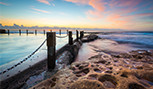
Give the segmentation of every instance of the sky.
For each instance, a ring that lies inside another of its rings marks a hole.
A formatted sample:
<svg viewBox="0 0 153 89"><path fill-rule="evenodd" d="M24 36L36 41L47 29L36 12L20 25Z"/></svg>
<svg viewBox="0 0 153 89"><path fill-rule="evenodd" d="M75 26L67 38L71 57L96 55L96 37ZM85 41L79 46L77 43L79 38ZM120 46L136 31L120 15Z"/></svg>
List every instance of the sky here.
<svg viewBox="0 0 153 89"><path fill-rule="evenodd" d="M22 25L30 27L33 26L40 26L40 27L44 26L55 27L53 26L62 27L83 28L88 28L109 29L121 29L133 31L134 30L140 31L138 30L144 31L149 30L153 31L153 0L0 0L0 24L9 26L14 26L12 25L16 24L20 26Z"/></svg>

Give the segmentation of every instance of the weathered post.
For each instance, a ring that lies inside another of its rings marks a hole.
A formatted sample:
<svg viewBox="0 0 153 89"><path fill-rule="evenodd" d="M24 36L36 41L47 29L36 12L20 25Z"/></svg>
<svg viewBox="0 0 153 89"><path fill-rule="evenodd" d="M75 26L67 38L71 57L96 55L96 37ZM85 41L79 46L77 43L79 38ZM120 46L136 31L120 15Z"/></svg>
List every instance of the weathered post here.
<svg viewBox="0 0 153 89"><path fill-rule="evenodd" d="M60 28L59 33L61 36L61 30Z"/></svg>
<svg viewBox="0 0 153 89"><path fill-rule="evenodd" d="M8 29L8 34L9 36L10 32Z"/></svg>
<svg viewBox="0 0 153 89"><path fill-rule="evenodd" d="M56 56L56 32L47 32L47 42L48 56L47 62L48 66L48 70L51 70L55 68Z"/></svg>
<svg viewBox="0 0 153 89"><path fill-rule="evenodd" d="M21 30L19 28L19 35L21 35Z"/></svg>
<svg viewBox="0 0 153 89"><path fill-rule="evenodd" d="M26 30L26 34L28 35L28 30Z"/></svg>
<svg viewBox="0 0 153 89"><path fill-rule="evenodd" d="M45 34L45 29L44 31L44 36Z"/></svg>
<svg viewBox="0 0 153 89"><path fill-rule="evenodd" d="M84 35L84 31L80 31L80 39L82 39Z"/></svg>
<svg viewBox="0 0 153 89"><path fill-rule="evenodd" d="M73 40L72 35L72 31L69 31L69 45L73 45Z"/></svg>
<svg viewBox="0 0 153 89"><path fill-rule="evenodd" d="M76 30L76 36L77 42L79 38L78 31L78 30Z"/></svg>
<svg viewBox="0 0 153 89"><path fill-rule="evenodd" d="M69 30L67 30L67 36L69 34Z"/></svg>
<svg viewBox="0 0 153 89"><path fill-rule="evenodd" d="M37 35L37 30L35 30L35 35Z"/></svg>
<svg viewBox="0 0 153 89"><path fill-rule="evenodd" d="M82 31L80 31L80 39L82 39Z"/></svg>

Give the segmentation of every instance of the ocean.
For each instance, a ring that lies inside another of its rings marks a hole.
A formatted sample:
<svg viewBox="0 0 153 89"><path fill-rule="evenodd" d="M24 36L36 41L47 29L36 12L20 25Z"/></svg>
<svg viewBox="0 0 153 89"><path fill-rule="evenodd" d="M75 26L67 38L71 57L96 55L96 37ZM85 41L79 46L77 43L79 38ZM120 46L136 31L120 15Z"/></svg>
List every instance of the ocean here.
<svg viewBox="0 0 153 89"><path fill-rule="evenodd" d="M97 51L93 50L95 46L96 47L98 48L102 51L109 51L124 52L128 52L132 50L148 50L153 49L153 32L149 31L151 32L114 32L110 33L98 34L98 36L106 40L97 40L93 42L83 44L82 47L79 52L77 60L81 61L86 60L91 56L95 55ZM42 42L46 39L46 35L45 35L42 33L38 33L37 35L33 34L28 34L28 36L24 33L21 34L21 36L16 32L12 32L14 33L9 35L7 34L0 34L0 72L1 72L13 66L21 61L28 56L39 47ZM9 72L5 72L7 73L3 76L1 77L4 79L9 77L6 76L10 74L14 75L16 73L13 71L20 71L24 70L28 68L32 65L42 60L47 58L47 51L46 42L37 52L25 61L22 65L18 66L14 69L13 69ZM68 43L68 37L64 38L56 38L56 50L57 50L62 47L66 44ZM66 34L66 32L62 32L61 36L65 36ZM73 35L73 39L77 38L75 37L77 36ZM57 31L57 36L60 36L58 32Z"/></svg>
<svg viewBox="0 0 153 89"><path fill-rule="evenodd" d="M153 49L153 31L145 31L147 32L143 31L139 31L141 32L119 32L107 34L99 35L100 37L113 40L121 44L131 44L131 46L133 46L135 48L149 50L149 49Z"/></svg>
<svg viewBox="0 0 153 89"><path fill-rule="evenodd" d="M125 53L136 50L146 50L150 51L153 50L153 32L105 32L97 35L102 39L99 39L89 43L84 43L80 49L78 54L78 58L77 56L76 61L85 61L89 59L91 57L95 55L101 54L101 53L103 54L108 53L106 54L111 54L115 53L116 54Z"/></svg>
<svg viewBox="0 0 153 89"><path fill-rule="evenodd" d="M37 35L33 34L27 34L23 32L20 36L16 31L12 31L9 35L7 34L0 34L0 73L15 65L20 62L26 58L38 48L46 39L46 35L45 35L42 33L38 33ZM6 72L5 76L1 75L0 74L2 80L6 78L7 74L15 75L14 74L16 73L12 71L20 71L24 70L28 68L34 64L47 58L47 50L46 41L43 46L33 55L30 57L25 61L15 68L14 68L9 72L8 73ZM66 30L65 32L62 32L61 35L58 33L60 32L56 32L56 36L60 36L61 36L66 38L60 38L56 37L56 50L60 49L62 47L66 44L68 43L68 37L69 36L65 37L67 34ZM76 37L76 36L73 31L73 39L77 38Z"/></svg>

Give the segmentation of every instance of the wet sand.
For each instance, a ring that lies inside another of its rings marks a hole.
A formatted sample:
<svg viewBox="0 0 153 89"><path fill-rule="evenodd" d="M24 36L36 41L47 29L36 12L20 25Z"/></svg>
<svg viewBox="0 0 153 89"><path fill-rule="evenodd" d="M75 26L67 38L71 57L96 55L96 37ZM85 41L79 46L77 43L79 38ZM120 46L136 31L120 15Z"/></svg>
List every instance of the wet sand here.
<svg viewBox="0 0 153 89"><path fill-rule="evenodd" d="M106 47L102 48L101 45L95 45L97 41L93 41L92 45L87 43L84 43L87 45L83 45L82 52L84 48L89 50L83 52L78 54L77 61L76 61L69 66L65 67L65 68L60 70L54 75L48 79L43 81L40 83L32 87L31 89L153 89L153 50L148 50L150 51L144 50L140 50L132 51L132 47L124 45L120 45L116 43L113 43L114 47L107 45L109 44L105 45L109 48L110 46L111 48L109 51ZM90 53L92 54L88 54L88 51ZM78 56L81 55L81 57Z"/></svg>

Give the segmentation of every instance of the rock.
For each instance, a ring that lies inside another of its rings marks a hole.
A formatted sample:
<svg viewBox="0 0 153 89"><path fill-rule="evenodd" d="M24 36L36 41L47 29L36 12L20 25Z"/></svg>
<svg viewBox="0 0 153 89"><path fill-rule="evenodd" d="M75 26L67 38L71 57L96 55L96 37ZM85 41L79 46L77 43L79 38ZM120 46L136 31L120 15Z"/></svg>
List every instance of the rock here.
<svg viewBox="0 0 153 89"><path fill-rule="evenodd" d="M94 80L79 80L81 81L77 81L70 86L70 89L105 89L102 84L98 81Z"/></svg>
<svg viewBox="0 0 153 89"><path fill-rule="evenodd" d="M34 89L39 89L43 87L43 88L48 89L93 89L151 89L153 86L153 67L151 63L153 56L148 54L147 52L143 51L143 53L140 53L136 51L135 52L131 53L133 52L121 54L119 54L120 56L119 58L115 56L109 55L112 57L106 58L101 56L103 56L102 54L96 55L90 58L90 60L77 62L72 63L71 65L64 68L59 71L52 77L34 86L36 88ZM142 59L137 57L141 55ZM132 55L137 55L133 57L132 56ZM57 77L56 78L56 79L53 78ZM34 87L30 88L33 89L33 88ZM51 81L50 83L48 82Z"/></svg>
<svg viewBox="0 0 153 89"><path fill-rule="evenodd" d="M82 38L82 42L88 42L93 41L99 38L97 35L88 35Z"/></svg>

